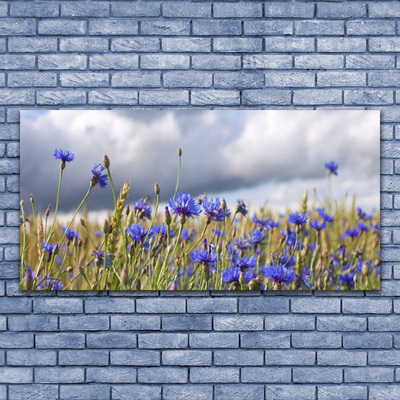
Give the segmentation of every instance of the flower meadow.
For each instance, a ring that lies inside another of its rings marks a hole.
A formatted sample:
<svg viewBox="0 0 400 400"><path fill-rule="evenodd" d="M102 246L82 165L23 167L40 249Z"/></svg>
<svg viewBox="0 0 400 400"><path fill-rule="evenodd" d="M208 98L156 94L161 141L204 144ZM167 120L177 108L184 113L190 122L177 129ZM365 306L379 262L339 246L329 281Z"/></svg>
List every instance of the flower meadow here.
<svg viewBox="0 0 400 400"><path fill-rule="evenodd" d="M379 270L380 260L380 213L370 214L358 207L354 195L351 207L343 200L339 202L332 198L332 187L340 176L339 164L330 160L320 166L327 172L327 194L322 201L310 200L306 191L297 210L288 210L282 215L264 206L250 213L247 204L241 199L235 204L227 204L224 198L201 196L196 198L179 189L182 149L178 150L178 177L175 191L164 209L160 207L160 187L155 183L154 198L129 199L131 185L126 182L118 193L112 181L111 163L107 155L88 172L89 185L87 192L75 209L68 223L64 225L57 220L57 214L63 175L68 173L68 164L74 161L75 153L56 148L54 158L59 161L59 181L53 214L50 218L50 205L44 213L35 209L35 199L32 193L29 206L21 199L20 253L21 289L26 290L340 290L371 290L380 288ZM85 202L89 196L96 196L96 190L112 190L114 204L103 224L89 220Z"/></svg>

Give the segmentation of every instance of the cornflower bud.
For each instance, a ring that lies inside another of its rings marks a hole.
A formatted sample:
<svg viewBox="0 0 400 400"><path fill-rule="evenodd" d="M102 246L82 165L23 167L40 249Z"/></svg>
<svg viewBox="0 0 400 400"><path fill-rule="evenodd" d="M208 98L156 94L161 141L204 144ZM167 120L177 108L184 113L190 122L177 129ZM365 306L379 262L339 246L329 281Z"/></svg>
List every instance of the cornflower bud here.
<svg viewBox="0 0 400 400"><path fill-rule="evenodd" d="M168 227L170 225L172 220L171 215L169 211L168 206L166 206L165 209L165 222Z"/></svg>
<svg viewBox="0 0 400 400"><path fill-rule="evenodd" d="M108 155L104 155L103 158L103 164L106 169L108 169L110 166L110 161L108 157L106 156Z"/></svg>
<svg viewBox="0 0 400 400"><path fill-rule="evenodd" d="M156 195L159 195L160 193L160 188L158 184L156 183L155 182L154 191Z"/></svg>
<svg viewBox="0 0 400 400"><path fill-rule="evenodd" d="M30 201L33 206L34 203L34 198L33 194L30 194Z"/></svg>

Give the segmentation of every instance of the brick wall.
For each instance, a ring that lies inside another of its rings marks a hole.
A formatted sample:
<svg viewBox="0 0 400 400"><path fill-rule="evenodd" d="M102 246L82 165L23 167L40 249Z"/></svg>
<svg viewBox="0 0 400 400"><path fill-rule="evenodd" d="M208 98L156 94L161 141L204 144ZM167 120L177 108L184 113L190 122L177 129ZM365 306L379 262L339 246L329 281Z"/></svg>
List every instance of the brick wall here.
<svg viewBox="0 0 400 400"><path fill-rule="evenodd" d="M192 1L1 1L0 6L0 379L0 399L165 399L250 399L400 399L400 187L400 108L399 31L400 3L392 1ZM25 293L19 292L19 109L161 107L197 108L356 108L381 109L382 290L374 292L266 293L261 295L229 293L113 292Z"/></svg>

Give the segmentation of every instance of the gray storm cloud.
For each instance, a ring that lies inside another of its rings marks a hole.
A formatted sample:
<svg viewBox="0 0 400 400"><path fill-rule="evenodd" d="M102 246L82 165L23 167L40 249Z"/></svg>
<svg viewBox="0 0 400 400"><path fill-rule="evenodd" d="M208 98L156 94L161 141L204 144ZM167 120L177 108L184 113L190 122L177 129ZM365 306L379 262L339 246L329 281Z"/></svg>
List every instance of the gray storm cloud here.
<svg viewBox="0 0 400 400"><path fill-rule="evenodd" d="M111 170L116 188L120 188L125 180L131 182L132 188L129 202L148 195L152 195L155 181L161 186L161 200L166 201L171 197L175 188L178 162L177 151L180 146L183 150L181 183L180 188L195 195L205 192L214 193L233 191L275 181L281 187L283 182L323 179L325 175L324 162L330 160L339 162L339 173L348 186L360 184L371 189L379 197L379 111L354 110L350 111L322 110L261 111L213 110L103 110L62 110L38 114L33 111L21 112L21 197L27 201L30 193L34 193L38 209L46 209L48 202L54 205L59 171L58 163L53 156L55 148L61 148L75 153L76 159L68 165L64 172L60 203L60 210L67 212L75 207L86 192L91 178L91 170L95 163L100 163L105 153L111 159ZM105 190L95 187L87 203L90 210L111 208L113 203L111 191L108 186Z"/></svg>

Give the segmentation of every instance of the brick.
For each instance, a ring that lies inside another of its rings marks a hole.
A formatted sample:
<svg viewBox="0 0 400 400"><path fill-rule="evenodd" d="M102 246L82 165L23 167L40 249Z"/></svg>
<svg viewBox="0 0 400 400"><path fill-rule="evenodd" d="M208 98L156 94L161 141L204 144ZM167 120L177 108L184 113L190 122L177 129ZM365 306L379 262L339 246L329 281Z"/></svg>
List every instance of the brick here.
<svg viewBox="0 0 400 400"><path fill-rule="evenodd" d="M239 383L239 368L219 367L197 368L195 367L190 369L190 382L195 383Z"/></svg>
<svg viewBox="0 0 400 400"><path fill-rule="evenodd" d="M151 72L133 71L128 73L126 72L118 72L113 74L111 78L111 83L113 87L159 87L161 83L161 77L159 72Z"/></svg>
<svg viewBox="0 0 400 400"><path fill-rule="evenodd" d="M307 20L305 21L295 21L295 31L296 35L307 36L326 35L330 36L337 35L339 36L344 35L344 21L334 21L312 20Z"/></svg>
<svg viewBox="0 0 400 400"><path fill-rule="evenodd" d="M298 367L293 369L293 382L296 383L342 383L342 369L338 368L328 368L330 367L322 368L302 368Z"/></svg>
<svg viewBox="0 0 400 400"><path fill-rule="evenodd" d="M95 313L97 314L102 313L133 313L135 310L135 299L102 298L92 298L85 300L85 313Z"/></svg>
<svg viewBox="0 0 400 400"><path fill-rule="evenodd" d="M298 299L292 299L291 308L292 312L297 313L340 313L340 299L302 299L296 298Z"/></svg>
<svg viewBox="0 0 400 400"><path fill-rule="evenodd" d="M266 385L266 398L270 399L279 400L290 400L300 398L304 400L314 400L316 397L316 390L315 386L306 385L302 384L303 385Z"/></svg>
<svg viewBox="0 0 400 400"><path fill-rule="evenodd" d="M41 91L37 93L36 100L37 104L42 105L67 105L86 104L86 92L82 90L82 91L73 90L69 91L68 90L58 91L53 90L51 91Z"/></svg>
<svg viewBox="0 0 400 400"><path fill-rule="evenodd" d="M110 386L106 385L96 384L87 384L83 385L60 385L60 399L64 400L68 399L87 399L106 400L110 398Z"/></svg>
<svg viewBox="0 0 400 400"><path fill-rule="evenodd" d="M90 69L97 70L115 70L134 69L138 69L138 56L134 54L125 55L121 54L97 54L89 56L89 63Z"/></svg>
<svg viewBox="0 0 400 400"><path fill-rule="evenodd" d="M33 37L10 37L8 40L8 46L9 52L21 53L23 52L34 53L57 52L57 38Z"/></svg>
<svg viewBox="0 0 400 400"><path fill-rule="evenodd" d="M12 368L4 367L0 369L0 383L6 383L10 384L15 383L29 383L33 381L33 368Z"/></svg>
<svg viewBox="0 0 400 400"><path fill-rule="evenodd" d="M220 333L193 333L189 335L189 347L194 348L239 348L239 333Z"/></svg>
<svg viewBox="0 0 400 400"><path fill-rule="evenodd" d="M10 16L13 17L55 17L59 16L59 7L57 3L43 2L28 3L22 2L14 2L10 4Z"/></svg>
<svg viewBox="0 0 400 400"><path fill-rule="evenodd" d="M162 331L183 331L194 330L199 331L212 329L212 317L210 316L185 315L183 316L162 316Z"/></svg>
<svg viewBox="0 0 400 400"><path fill-rule="evenodd" d="M131 19L125 19L127 20L119 19L111 19L113 18L102 19L93 19L89 21L89 34L92 35L138 35L138 21Z"/></svg>
<svg viewBox="0 0 400 400"><path fill-rule="evenodd" d="M328 350L326 351L318 351L317 356L317 364L323 366L331 366L367 366L367 353L365 352L356 351L334 350Z"/></svg>
<svg viewBox="0 0 400 400"><path fill-rule="evenodd" d="M154 55L141 55L140 60L140 65L142 69L189 69L189 56L185 55L178 55L156 54Z"/></svg>
<svg viewBox="0 0 400 400"><path fill-rule="evenodd" d="M263 317L261 316L214 316L214 330L219 331L233 331L235 330L246 331L263 330Z"/></svg>
<svg viewBox="0 0 400 400"><path fill-rule="evenodd" d="M341 334L337 333L313 332L309 332L305 333L292 333L292 346L295 348L341 348Z"/></svg>
<svg viewBox="0 0 400 400"><path fill-rule="evenodd" d="M156 366L160 365L160 354L158 351L148 350L112 350L110 353L110 361L111 365L141 366Z"/></svg>
<svg viewBox="0 0 400 400"><path fill-rule="evenodd" d="M272 298L264 297L260 297L255 299L251 298L243 298L239 299L239 312L242 313L285 313L289 312L289 300L286 298L278 298L276 297Z"/></svg>
<svg viewBox="0 0 400 400"><path fill-rule="evenodd" d="M213 397L213 390L212 386L206 385L187 385L187 384L183 386L181 385L167 385L163 387L163 400L185 400L189 398L195 398L198 400L207 400Z"/></svg>
<svg viewBox="0 0 400 400"><path fill-rule="evenodd" d="M372 349L377 348L392 348L392 338L390 334L378 333L358 333L356 334L347 334L343 335L343 347L346 348Z"/></svg>
<svg viewBox="0 0 400 400"><path fill-rule="evenodd" d="M396 331L400 330L400 316L385 316L381 317L369 317L368 320L368 327L369 331Z"/></svg>
<svg viewBox="0 0 400 400"><path fill-rule="evenodd" d="M265 321L265 330L289 330L300 331L315 330L315 317L313 316L307 317L309 316L284 315L280 315L278 316L266 316Z"/></svg>
<svg viewBox="0 0 400 400"><path fill-rule="evenodd" d="M36 24L37 24L35 19L20 18L12 18L12 24L10 24L10 20L4 19L0 21L0 36L5 36L26 35L35 35L36 31Z"/></svg>
<svg viewBox="0 0 400 400"><path fill-rule="evenodd" d="M143 90L139 92L139 104L144 105L187 105L189 102L189 95L188 91L182 90L175 90L174 92L162 91L143 91ZM172 312L180 312L178 311L169 311Z"/></svg>
<svg viewBox="0 0 400 400"><path fill-rule="evenodd" d="M288 55L243 55L243 68L246 69L288 69L292 68L292 57Z"/></svg>
<svg viewBox="0 0 400 400"><path fill-rule="evenodd" d="M241 334L241 347L244 348L280 348L290 348L290 333L277 333L259 332L256 333L249 333Z"/></svg>
<svg viewBox="0 0 400 400"><path fill-rule="evenodd" d="M369 365L393 365L395 366L400 365L400 351L394 350L382 350L376 351L373 350L368 352L368 361Z"/></svg>
<svg viewBox="0 0 400 400"><path fill-rule="evenodd" d="M266 20L262 21L244 21L244 34L247 35L263 36L264 35L293 35L293 25L291 21Z"/></svg>
<svg viewBox="0 0 400 400"><path fill-rule="evenodd" d="M262 5L255 3L214 3L213 14L214 18L236 18L251 17L256 18L262 17Z"/></svg>
<svg viewBox="0 0 400 400"><path fill-rule="evenodd" d="M144 37L129 37L125 38L111 38L111 51L114 52L158 52L160 49L160 38Z"/></svg>
<svg viewBox="0 0 400 400"><path fill-rule="evenodd" d="M109 368L87 368L86 373L86 382L91 383L136 383L136 370L131 368L107 367Z"/></svg>
<svg viewBox="0 0 400 400"><path fill-rule="evenodd" d="M333 4L335 3L317 3L317 18L335 18L340 19L355 18L366 17L366 13L367 13L365 4L355 3Z"/></svg>
<svg viewBox="0 0 400 400"><path fill-rule="evenodd" d="M375 72L370 72L368 75L368 82L369 86L374 87L391 87L391 86L395 87L399 85L400 83L400 71L373 71Z"/></svg>
<svg viewBox="0 0 400 400"><path fill-rule="evenodd" d="M381 383L392 382L394 381L394 376L393 369L389 368L369 367L362 368L346 368L344 371L344 378L345 382L357 383L362 382L372 383L377 382Z"/></svg>
<svg viewBox="0 0 400 400"><path fill-rule="evenodd" d="M65 331L72 330L85 330L89 331L108 330L109 328L109 316L79 315L74 316L64 316L60 317L60 329Z"/></svg>
<svg viewBox="0 0 400 400"><path fill-rule="evenodd" d="M186 52L211 52L211 39L207 38L162 38L161 47L162 51L167 52L175 52L180 53L184 47Z"/></svg>
<svg viewBox="0 0 400 400"><path fill-rule="evenodd" d="M208 87L212 87L212 73L208 72L195 71L189 70L191 71L176 71L165 72L163 75L163 83L164 87L179 88L185 88ZM159 76L157 86L161 85Z"/></svg>
<svg viewBox="0 0 400 400"><path fill-rule="evenodd" d="M139 334L138 337L139 348L155 349L160 348L160 349L165 348L186 348L188 344L188 334L170 333L151 333L149 334Z"/></svg>
<svg viewBox="0 0 400 400"><path fill-rule="evenodd" d="M294 92L293 99L293 103L296 105L313 105L311 104L325 105L325 104L329 105L342 104L342 93L340 90L328 89L307 89L305 90L298 90ZM308 300L306 299L296 299L299 300ZM332 312L331 310L327 312Z"/></svg>
<svg viewBox="0 0 400 400"><path fill-rule="evenodd" d="M394 52L398 51L400 44L400 38L392 37L378 38L380 37L374 37L369 39L369 50L372 52Z"/></svg>
<svg viewBox="0 0 400 400"><path fill-rule="evenodd" d="M242 30L242 26L241 21L233 20L205 20L193 20L192 25L193 35L200 36L224 36L228 35L230 36L241 35Z"/></svg>
<svg viewBox="0 0 400 400"><path fill-rule="evenodd" d="M74 20L64 19L59 19L55 20L38 20L38 33L41 35L81 35L86 34L86 26L85 21Z"/></svg>
<svg viewBox="0 0 400 400"><path fill-rule="evenodd" d="M13 313L24 314L29 314L31 311L31 300L28 298L14 298L2 297L4 298L0 298L0 314L4 314L10 312L11 309Z"/></svg>
<svg viewBox="0 0 400 400"><path fill-rule="evenodd" d="M366 400L367 398L367 392L368 388L365 386L348 385L344 385L340 386L336 385L325 386L319 385L318 388L318 398L322 400L335 400L339 398L345 400L351 400L355 399Z"/></svg>
<svg viewBox="0 0 400 400"><path fill-rule="evenodd" d="M99 333L93 333L87 334L87 340L86 338L88 348L136 348L136 334L129 332L127 333L123 332L101 332Z"/></svg>
<svg viewBox="0 0 400 400"><path fill-rule="evenodd" d="M155 368L151 367L146 369L140 368L138 370L138 382L143 383L188 383L188 372L187 368L161 367Z"/></svg>
<svg viewBox="0 0 400 400"><path fill-rule="evenodd" d="M35 369L35 382L40 383L83 383L85 379L84 376L84 368L74 367L64 368L54 367L52 368L39 368Z"/></svg>
<svg viewBox="0 0 400 400"><path fill-rule="evenodd" d="M259 90L255 89L253 90L244 90L242 93L242 101L244 105L261 105L265 104L276 105L286 105L290 104L291 100L291 95L290 91L286 90L278 90L270 89L272 90L261 89Z"/></svg>
<svg viewBox="0 0 400 400"><path fill-rule="evenodd" d="M317 52L325 52L329 53L330 52L340 53L347 52L345 53L352 52L366 52L366 39L356 38L317 38Z"/></svg>
<svg viewBox="0 0 400 400"><path fill-rule="evenodd" d="M391 313L392 309L392 304L391 300L381 299L368 299L365 298L361 299L343 299L342 302L343 313L348 314L387 314Z"/></svg>
<svg viewBox="0 0 400 400"><path fill-rule="evenodd" d="M17 348L15 349L26 348L32 348L34 343L33 334L29 333L18 333L0 332L0 339L1 345L3 349L12 348L10 349Z"/></svg>
<svg viewBox="0 0 400 400"><path fill-rule="evenodd" d="M69 54L57 54L53 55L38 55L38 69L41 70L70 70L68 69L77 70L75 69L81 70L85 69L87 65L87 59L85 55Z"/></svg>
<svg viewBox="0 0 400 400"><path fill-rule="evenodd" d="M218 350L214 352L214 365L232 366L253 365L264 365L264 355L263 351L259 350Z"/></svg>
<svg viewBox="0 0 400 400"><path fill-rule="evenodd" d="M390 69L394 68L395 62L394 57L389 55L374 55L368 54L370 55L346 55L346 68L353 69Z"/></svg>
<svg viewBox="0 0 400 400"><path fill-rule="evenodd" d="M34 313L43 314L60 314L79 313L83 313L83 303L81 299L52 298L48 298L44 299L36 298L33 302L33 307Z"/></svg>
<svg viewBox="0 0 400 400"><path fill-rule="evenodd" d="M267 2L264 6L264 16L270 18L313 18L314 14L314 4L310 3L301 3L295 4L280 2Z"/></svg>
<svg viewBox="0 0 400 400"><path fill-rule="evenodd" d="M366 89L362 90L344 90L344 100L345 104L352 105L356 105L360 104L365 105L380 105L393 104L393 92L390 90L375 90Z"/></svg>
<svg viewBox="0 0 400 400"><path fill-rule="evenodd" d="M241 378L242 382L247 383L291 383L291 368L277 368L255 367L246 367L241 369Z"/></svg>
<svg viewBox="0 0 400 400"><path fill-rule="evenodd" d="M89 73L82 72L76 73L70 72L72 73L60 73L60 83L62 87L105 87L109 85L109 77L107 73L97 73L87 72Z"/></svg>
<svg viewBox="0 0 400 400"><path fill-rule="evenodd" d="M285 87L283 88L291 87L315 87L315 74L308 72L302 72L292 71L288 72L276 71L270 71L265 74L265 87Z"/></svg>
<svg viewBox="0 0 400 400"><path fill-rule="evenodd" d="M103 366L108 365L108 352L103 350L88 350L63 350L59 351L59 365L84 365Z"/></svg>
<svg viewBox="0 0 400 400"><path fill-rule="evenodd" d="M234 55L211 55L192 55L192 65L193 69L208 70L239 70L241 67L241 60L240 56ZM189 66L189 59L187 62L187 66Z"/></svg>
<svg viewBox="0 0 400 400"><path fill-rule="evenodd" d="M35 342L36 344L36 348L71 348L76 349L85 347L85 335L80 333L58 333L54 334L36 334Z"/></svg>
<svg viewBox="0 0 400 400"><path fill-rule="evenodd" d="M244 384L240 385L215 385L215 400L222 400L226 399L235 400L243 400L260 399L264 398L264 386L260 385L255 385Z"/></svg>
<svg viewBox="0 0 400 400"><path fill-rule="evenodd" d="M177 21L163 20L153 20L155 21L147 20L143 20L141 23L141 29L140 31L141 35L154 35L161 36L184 35L190 35L190 25L189 21L183 21L175 20Z"/></svg>
<svg viewBox="0 0 400 400"><path fill-rule="evenodd" d="M262 52L262 38L213 38L213 52L232 52L236 53L241 52Z"/></svg>
<svg viewBox="0 0 400 400"><path fill-rule="evenodd" d="M350 72L342 71L338 72L334 71L328 71L326 72L317 72L317 86L321 87L354 86L358 87L361 86L366 86L366 72Z"/></svg>
<svg viewBox="0 0 400 400"><path fill-rule="evenodd" d="M369 17L372 18L388 18L392 19L396 17L400 17L400 4L399 4L395 2L387 2L383 3L371 3L369 7Z"/></svg>
<svg viewBox="0 0 400 400"><path fill-rule="evenodd" d="M160 317L158 316L152 316L130 315L123 315L119 316L111 316L111 330L132 330L136 331L147 330L160 330L161 326Z"/></svg>
<svg viewBox="0 0 400 400"><path fill-rule="evenodd" d="M367 326L367 322L365 317L344 316L334 316L324 317L320 316L322 317L317 317L317 327L318 331L366 331Z"/></svg>
<svg viewBox="0 0 400 400"><path fill-rule="evenodd" d="M380 21L368 20L355 20L351 21L346 21L346 31L347 35L358 35L360 36L369 35L375 36L380 35L395 35L395 25L394 21L386 21L378 20ZM371 15L371 8L368 9ZM383 3L380 3L382 8ZM374 4L370 4L371 7Z"/></svg>
<svg viewBox="0 0 400 400"><path fill-rule="evenodd" d="M9 385L9 399L12 400L24 399L27 400L47 400L51 398L58 398L58 387L55 385L40 385L31 384L27 385Z"/></svg>
<svg viewBox="0 0 400 400"><path fill-rule="evenodd" d="M191 104L194 105L240 105L240 96L238 92L219 90L191 90Z"/></svg>
<svg viewBox="0 0 400 400"><path fill-rule="evenodd" d="M339 69L343 68L344 64L344 55L324 55L318 54L316 55L296 55L294 62L295 67L301 69Z"/></svg>
<svg viewBox="0 0 400 400"><path fill-rule="evenodd" d="M56 331L58 328L58 322L57 317L49 316L42 316L31 315L27 316L8 316L8 329L11 331Z"/></svg>
<svg viewBox="0 0 400 400"><path fill-rule="evenodd" d="M212 364L212 351L190 350L168 350L162 352L162 365L168 365L197 366L206 366Z"/></svg>
<svg viewBox="0 0 400 400"><path fill-rule="evenodd" d="M84 52L88 53L99 52L104 52L108 51L108 39L95 37L89 38L85 37L81 38L60 38L60 51L65 52Z"/></svg>
<svg viewBox="0 0 400 400"><path fill-rule="evenodd" d="M7 352L7 364L11 366L55 366L57 357L56 351L50 350L13 350Z"/></svg>
<svg viewBox="0 0 400 400"><path fill-rule="evenodd" d="M204 18L211 17L211 3L191 3L178 1L171 3L164 3L162 6L162 13L164 17L181 18Z"/></svg>
<svg viewBox="0 0 400 400"><path fill-rule="evenodd" d="M190 313L232 313L237 312L237 300L233 298L232 299L224 298L205 298L203 299L188 299L187 304L187 311Z"/></svg>
<svg viewBox="0 0 400 400"><path fill-rule="evenodd" d="M289 53L306 52L313 52L315 48L314 39L310 38L298 38L276 37L270 37L264 38L265 51L270 52L280 52Z"/></svg>
<svg viewBox="0 0 400 400"><path fill-rule="evenodd" d="M0 68L4 70L11 70L15 69L18 70L22 69L27 70L34 69L35 63L35 55L19 55L9 54L11 55L6 54L1 56L0 63Z"/></svg>
<svg viewBox="0 0 400 400"><path fill-rule="evenodd" d="M120 385L112 387L112 398L116 400L141 400L144 398L154 400L161 400L161 387L153 385L150 386L146 385L140 385L137 384L133 385Z"/></svg>
<svg viewBox="0 0 400 400"><path fill-rule="evenodd" d="M278 366L285 365L289 366L294 365L314 365L316 361L316 354L314 351L302 350L265 350L265 365L274 365Z"/></svg>
<svg viewBox="0 0 400 400"><path fill-rule="evenodd" d="M160 16L161 12L159 3L131 3L120 2L116 3L111 3L111 15L118 17L147 17Z"/></svg>
<svg viewBox="0 0 400 400"><path fill-rule="evenodd" d="M109 15L109 6L107 3L99 2L95 1L95 2L86 3L75 2L71 2L61 3L61 16L66 17L105 17Z"/></svg>

